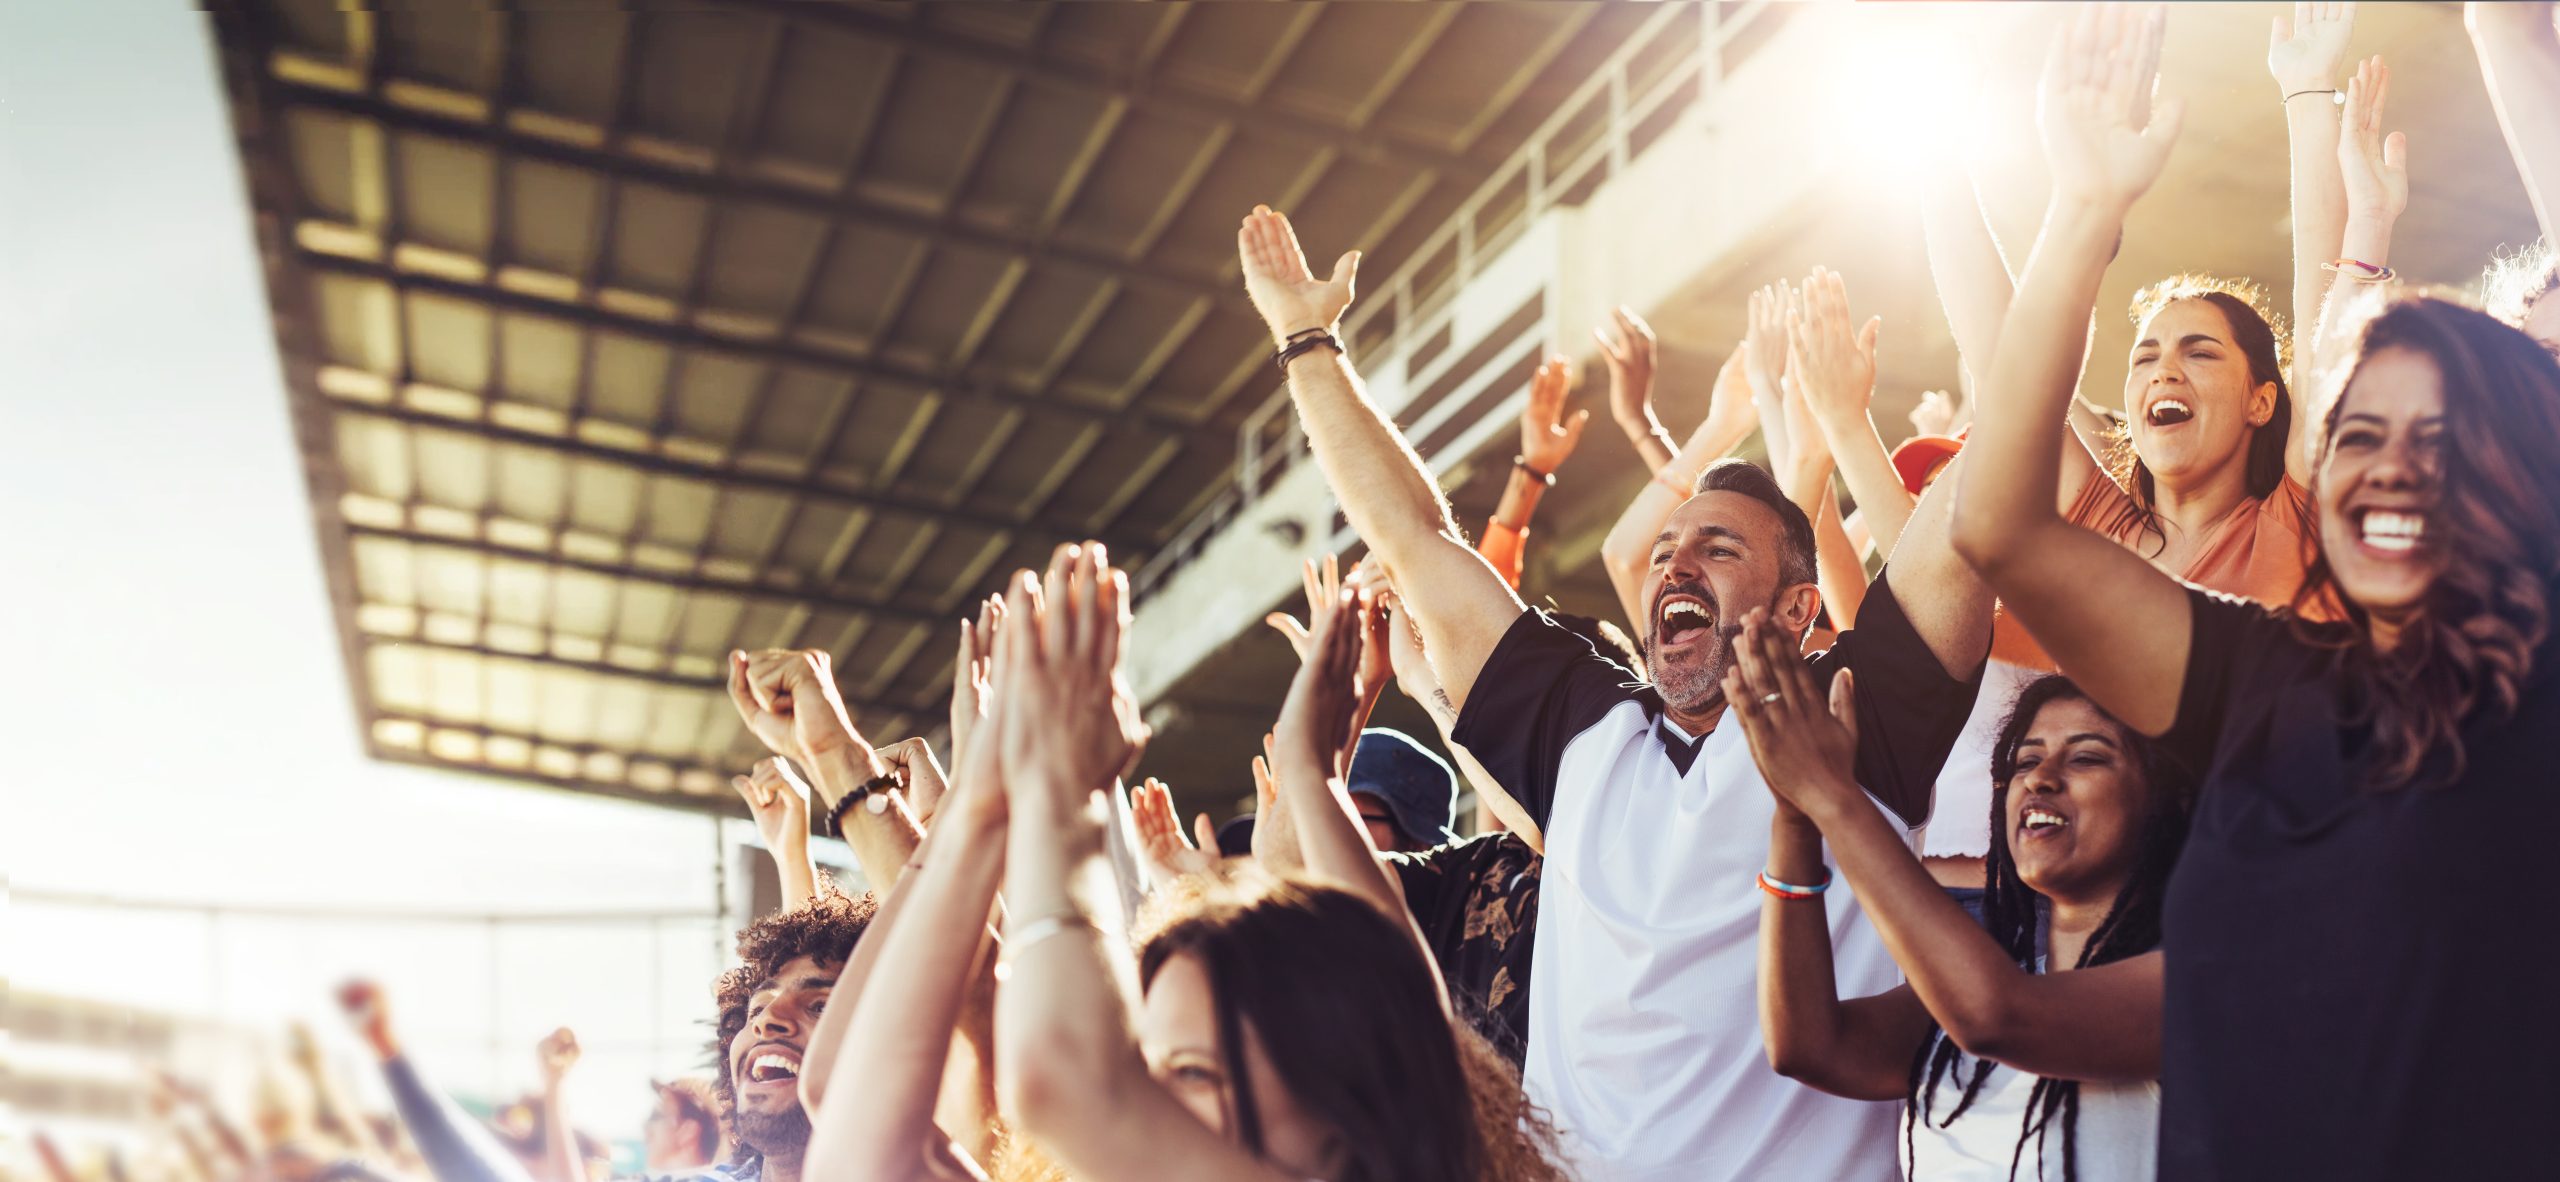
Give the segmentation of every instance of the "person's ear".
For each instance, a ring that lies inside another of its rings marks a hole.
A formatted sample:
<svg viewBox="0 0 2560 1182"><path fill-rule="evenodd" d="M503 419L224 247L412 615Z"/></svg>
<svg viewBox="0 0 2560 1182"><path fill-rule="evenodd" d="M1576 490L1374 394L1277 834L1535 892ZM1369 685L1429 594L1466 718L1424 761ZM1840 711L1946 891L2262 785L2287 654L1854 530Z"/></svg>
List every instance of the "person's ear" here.
<svg viewBox="0 0 2560 1182"><path fill-rule="evenodd" d="M1772 610L1772 619L1789 635L1801 639L1818 616L1821 606L1821 597L1818 585L1811 583L1804 583L1782 589Z"/></svg>
<svg viewBox="0 0 2560 1182"><path fill-rule="evenodd" d="M2274 417L2279 388L2274 381L2259 383L2253 393L2247 420L2252 427L2266 427Z"/></svg>

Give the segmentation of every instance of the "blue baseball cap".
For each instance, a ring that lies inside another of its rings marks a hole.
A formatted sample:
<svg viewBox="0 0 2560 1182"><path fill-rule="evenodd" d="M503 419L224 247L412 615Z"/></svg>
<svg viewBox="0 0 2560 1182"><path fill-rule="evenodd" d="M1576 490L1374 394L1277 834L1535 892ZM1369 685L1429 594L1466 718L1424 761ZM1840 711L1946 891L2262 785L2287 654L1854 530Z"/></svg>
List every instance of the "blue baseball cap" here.
<svg viewBox="0 0 2560 1182"><path fill-rule="evenodd" d="M1373 795L1387 805L1397 830L1422 845L1436 845L1460 840L1453 828L1457 795L1456 778L1449 764L1402 732L1384 728L1364 729L1347 778L1349 793Z"/></svg>

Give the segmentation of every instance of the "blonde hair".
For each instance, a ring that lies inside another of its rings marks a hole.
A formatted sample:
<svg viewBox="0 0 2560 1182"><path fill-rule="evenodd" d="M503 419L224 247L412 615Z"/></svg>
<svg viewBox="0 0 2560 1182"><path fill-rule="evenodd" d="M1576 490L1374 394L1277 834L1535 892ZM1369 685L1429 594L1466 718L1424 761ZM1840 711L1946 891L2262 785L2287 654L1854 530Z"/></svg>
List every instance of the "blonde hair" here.
<svg viewBox="0 0 2560 1182"><path fill-rule="evenodd" d="M2503 322L2521 328L2537 303L2560 288L2560 254L2548 239L2538 239L2517 251L2493 257L2482 277L2481 297L2483 309Z"/></svg>

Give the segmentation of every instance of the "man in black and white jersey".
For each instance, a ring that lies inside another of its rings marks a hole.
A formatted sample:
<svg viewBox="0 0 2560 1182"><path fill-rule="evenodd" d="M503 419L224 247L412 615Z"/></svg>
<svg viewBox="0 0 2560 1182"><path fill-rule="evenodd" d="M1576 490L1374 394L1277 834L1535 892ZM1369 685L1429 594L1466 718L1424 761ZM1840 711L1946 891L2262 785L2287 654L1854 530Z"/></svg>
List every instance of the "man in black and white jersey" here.
<svg viewBox="0 0 2560 1182"><path fill-rule="evenodd" d="M1800 636L1819 612L1810 525L1763 470L1737 461L1712 466L1657 540L1643 591L1647 683L1636 683L1542 611L1530 611L1464 540L1425 465L1367 397L1332 333L1351 299L1358 254L1344 254L1326 280L1313 277L1285 218L1258 207L1238 234L1248 291L1272 332L1304 430L1347 516L1400 591L1459 719L1453 734L1544 830L1547 862L1534 956L1525 1085L1554 1116L1580 1173L1592 1179L1893 1179L1895 1107L1833 1098L1777 1076L1766 1063L1755 1009L1759 890L1775 806L1737 727L1722 727L1721 680L1738 618L1755 607ZM1921 503L1860 610L1859 627L1810 660L1822 676L1853 666L1859 674L1859 782L1914 838L1928 818L1933 781L1970 708L1989 641L1991 597L1948 544L1947 481ZM1847 997L1889 989L1900 976L1844 886L1830 889L1836 980Z"/></svg>

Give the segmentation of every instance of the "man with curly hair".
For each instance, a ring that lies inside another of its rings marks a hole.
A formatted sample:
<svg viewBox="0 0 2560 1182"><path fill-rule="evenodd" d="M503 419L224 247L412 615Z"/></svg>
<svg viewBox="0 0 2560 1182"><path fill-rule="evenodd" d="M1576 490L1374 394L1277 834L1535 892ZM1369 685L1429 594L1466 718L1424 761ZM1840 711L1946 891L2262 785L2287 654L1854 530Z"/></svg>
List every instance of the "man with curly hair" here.
<svg viewBox="0 0 2560 1182"><path fill-rule="evenodd" d="M869 896L850 897L828 886L807 903L760 918L739 933L737 949L741 963L723 974L716 984L718 1069L713 1087L734 1146L730 1161L714 1168L711 1175L743 1182L799 1182L811 1126L798 1089L802 1058L838 974L874 915L875 903Z"/></svg>

